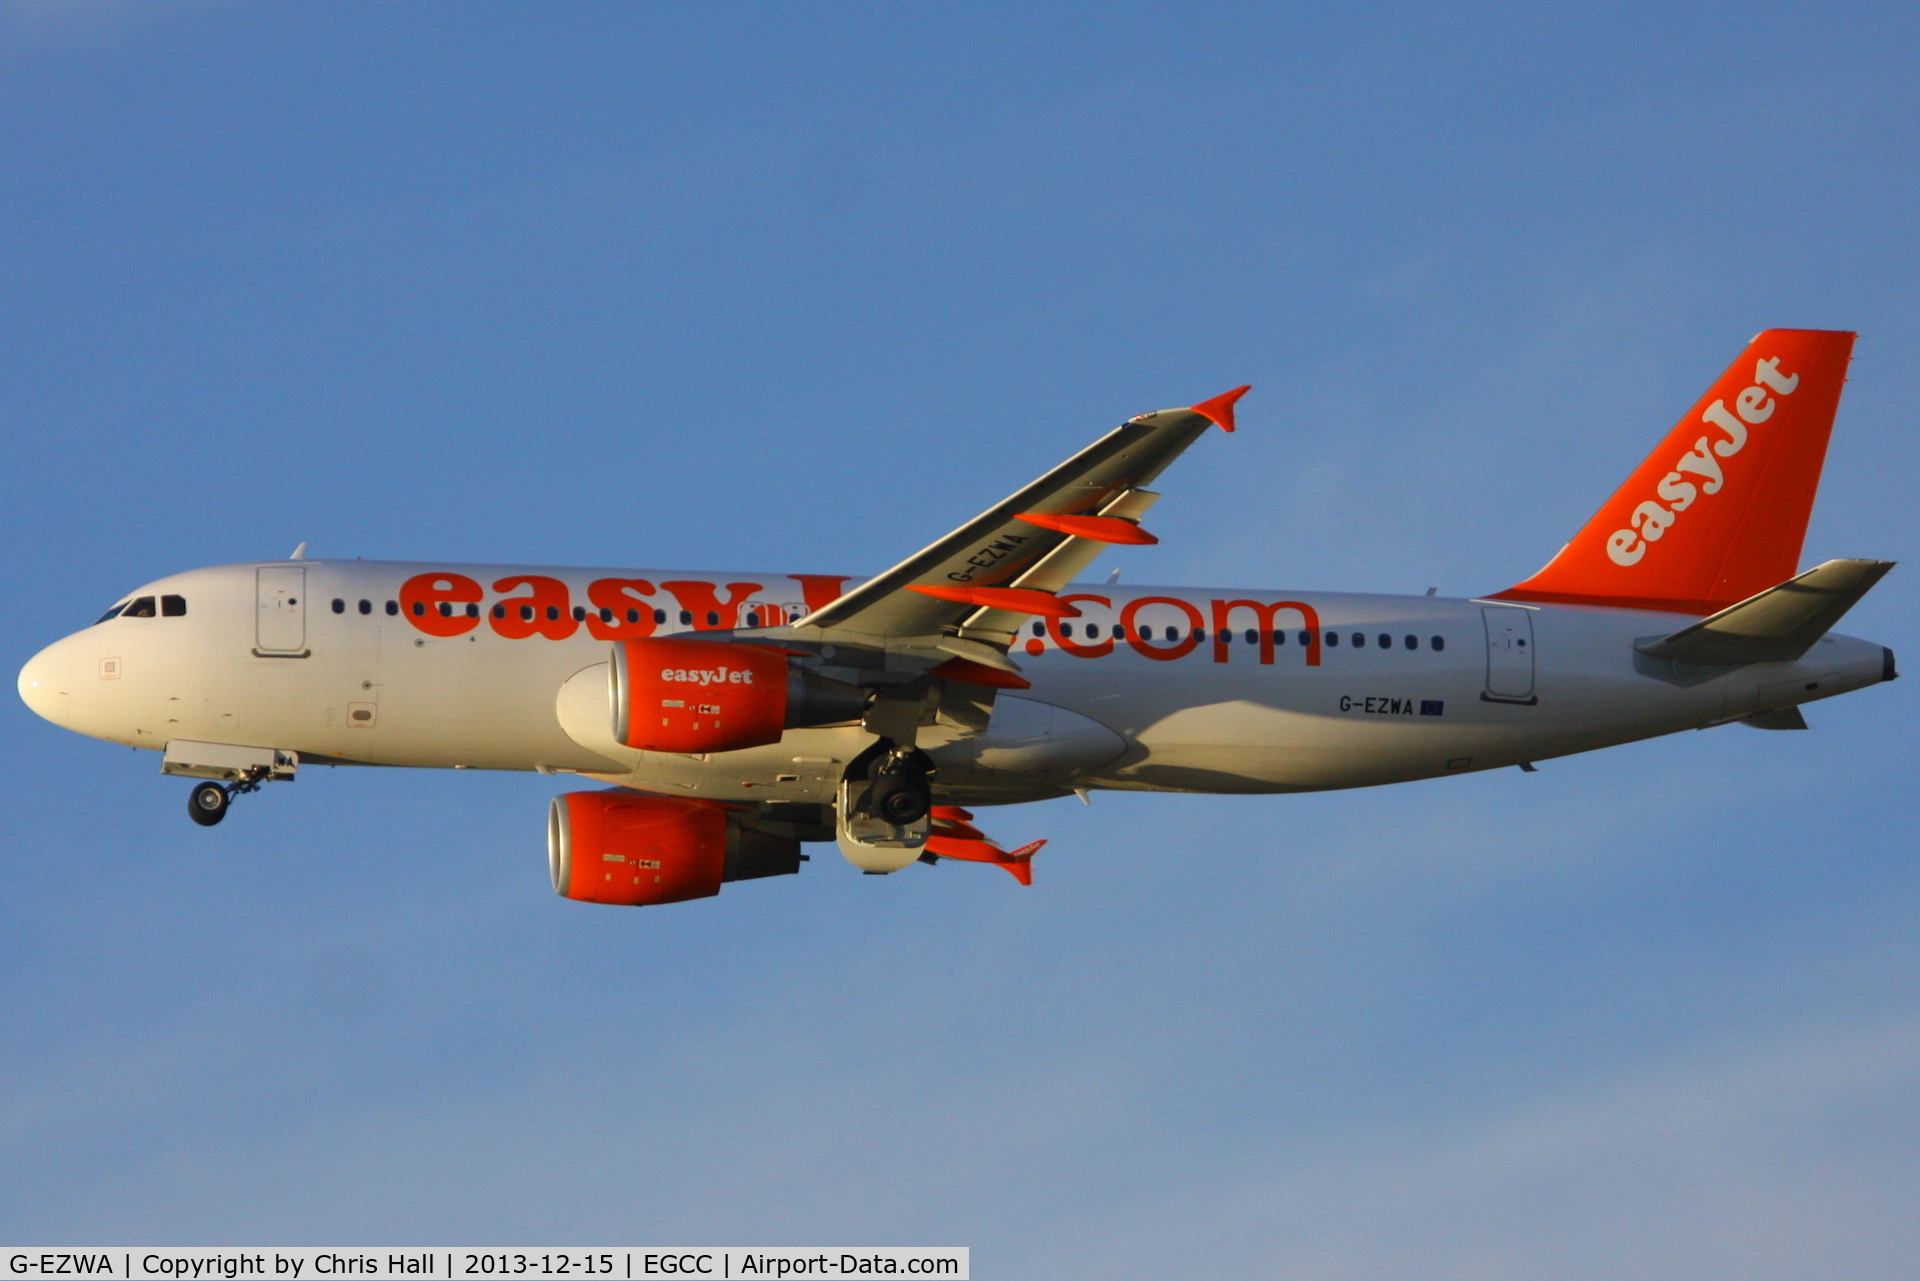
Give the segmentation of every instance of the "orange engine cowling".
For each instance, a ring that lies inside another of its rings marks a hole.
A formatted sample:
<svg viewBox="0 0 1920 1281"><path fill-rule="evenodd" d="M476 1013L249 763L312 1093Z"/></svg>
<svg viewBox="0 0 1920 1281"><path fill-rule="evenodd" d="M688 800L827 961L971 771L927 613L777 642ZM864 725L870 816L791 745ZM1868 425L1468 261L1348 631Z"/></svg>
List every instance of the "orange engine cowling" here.
<svg viewBox="0 0 1920 1281"><path fill-rule="evenodd" d="M555 892L575 900L618 905L663 904L716 895L722 882L798 872L802 858L797 840L742 826L725 805L709 801L614 790L563 794L553 799L549 816L549 862Z"/></svg>
<svg viewBox="0 0 1920 1281"><path fill-rule="evenodd" d="M783 650L749 644L672 638L649 638L616 643L610 668L614 736L622 744L644 750L689 754L729 751L779 742L785 729L857 720L864 714L867 692L791 665Z"/></svg>

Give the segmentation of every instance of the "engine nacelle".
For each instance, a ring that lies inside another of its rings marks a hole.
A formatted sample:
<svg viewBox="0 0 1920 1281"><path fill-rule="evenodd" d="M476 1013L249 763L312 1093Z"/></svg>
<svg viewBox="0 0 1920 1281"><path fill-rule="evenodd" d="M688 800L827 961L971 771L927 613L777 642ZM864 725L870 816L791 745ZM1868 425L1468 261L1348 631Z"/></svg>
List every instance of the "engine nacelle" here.
<svg viewBox="0 0 1920 1281"><path fill-rule="evenodd" d="M856 720L864 714L868 695L859 687L825 678L791 664L782 650L750 644L671 638L647 638L615 644L610 670L614 738L626 746L644 750L689 754L731 751L779 742L784 730Z"/></svg>
<svg viewBox="0 0 1920 1281"><path fill-rule="evenodd" d="M709 801L614 790L563 794L553 799L549 816L549 862L555 892L570 899L618 905L662 904L715 895L723 882L798 872L801 857L799 841L743 826L729 807Z"/></svg>

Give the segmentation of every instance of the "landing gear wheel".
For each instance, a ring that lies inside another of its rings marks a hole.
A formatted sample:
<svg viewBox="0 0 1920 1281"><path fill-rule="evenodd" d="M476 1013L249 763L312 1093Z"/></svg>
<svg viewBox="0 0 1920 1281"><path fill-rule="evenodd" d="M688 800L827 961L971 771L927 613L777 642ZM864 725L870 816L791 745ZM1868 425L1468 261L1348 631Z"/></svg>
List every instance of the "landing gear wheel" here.
<svg viewBox="0 0 1920 1281"><path fill-rule="evenodd" d="M931 806L931 792L927 777L917 766L917 761L905 759L898 762L889 761L876 775L868 803L871 813L897 826L906 827L916 823L926 816Z"/></svg>
<svg viewBox="0 0 1920 1281"><path fill-rule="evenodd" d="M226 788L217 783L209 782L196 786L190 794L188 806L190 816L198 825L211 826L218 824L225 817L230 806L231 798Z"/></svg>

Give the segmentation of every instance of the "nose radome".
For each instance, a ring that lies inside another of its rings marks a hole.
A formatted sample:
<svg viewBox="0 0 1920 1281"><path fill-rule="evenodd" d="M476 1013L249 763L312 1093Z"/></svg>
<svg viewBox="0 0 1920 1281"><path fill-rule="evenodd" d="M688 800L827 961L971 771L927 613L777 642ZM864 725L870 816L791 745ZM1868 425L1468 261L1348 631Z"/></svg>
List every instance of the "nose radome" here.
<svg viewBox="0 0 1920 1281"><path fill-rule="evenodd" d="M63 646L56 644L40 652L23 667L16 684L21 698L36 714L57 725L66 726L68 716L70 666L60 651Z"/></svg>

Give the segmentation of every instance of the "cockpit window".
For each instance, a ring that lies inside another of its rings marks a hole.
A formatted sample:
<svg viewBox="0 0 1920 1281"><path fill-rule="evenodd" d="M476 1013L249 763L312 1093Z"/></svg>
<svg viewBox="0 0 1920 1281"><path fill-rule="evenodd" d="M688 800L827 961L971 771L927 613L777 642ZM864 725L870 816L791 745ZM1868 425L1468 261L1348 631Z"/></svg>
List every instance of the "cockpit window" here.
<svg viewBox="0 0 1920 1281"><path fill-rule="evenodd" d="M183 596L177 595L164 595L160 598L162 617L178 617L185 616L187 612L186 602Z"/></svg>
<svg viewBox="0 0 1920 1281"><path fill-rule="evenodd" d="M103 623L118 616L126 606L128 602L120 602L112 607L96 620L96 625Z"/></svg>
<svg viewBox="0 0 1920 1281"><path fill-rule="evenodd" d="M143 596L134 600L126 606L121 616L128 618L151 618L156 616L156 601L154 596Z"/></svg>

